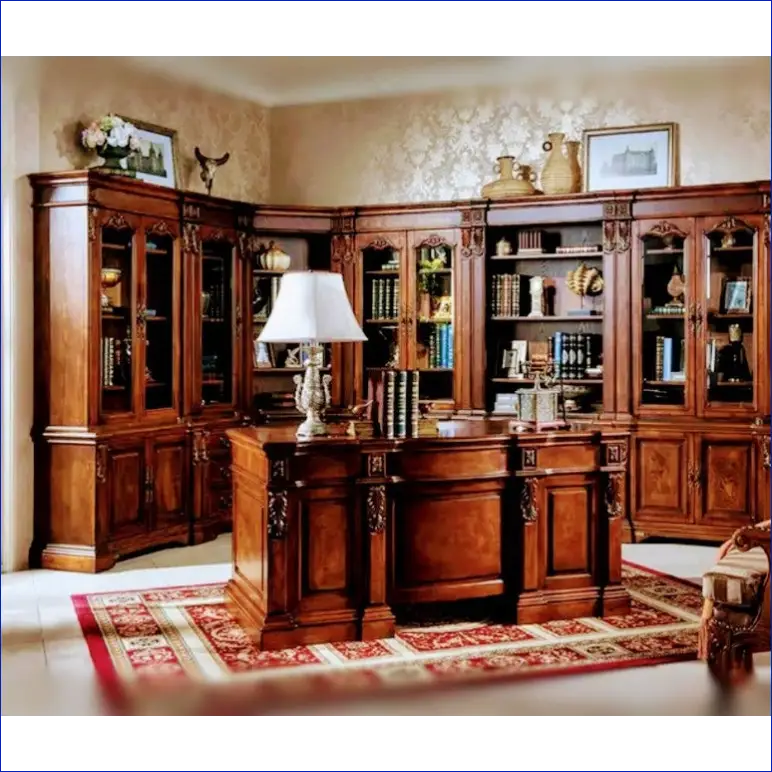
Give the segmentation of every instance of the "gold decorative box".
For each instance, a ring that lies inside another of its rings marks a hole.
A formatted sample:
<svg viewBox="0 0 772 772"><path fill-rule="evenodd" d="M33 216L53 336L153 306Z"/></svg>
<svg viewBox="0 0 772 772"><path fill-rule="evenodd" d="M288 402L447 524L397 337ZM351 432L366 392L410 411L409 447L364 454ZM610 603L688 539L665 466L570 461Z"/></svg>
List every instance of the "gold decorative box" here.
<svg viewBox="0 0 772 772"><path fill-rule="evenodd" d="M544 429L564 426L564 421L559 417L558 408L559 389L553 388L542 388L538 373L535 378L534 387L530 389L523 389L518 392L519 406L519 423L537 431Z"/></svg>

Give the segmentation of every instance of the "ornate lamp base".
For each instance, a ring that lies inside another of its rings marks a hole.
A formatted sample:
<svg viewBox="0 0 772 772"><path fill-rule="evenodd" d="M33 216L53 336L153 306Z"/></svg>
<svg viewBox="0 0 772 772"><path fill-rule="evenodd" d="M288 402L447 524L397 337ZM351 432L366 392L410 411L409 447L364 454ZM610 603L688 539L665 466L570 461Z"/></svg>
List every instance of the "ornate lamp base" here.
<svg viewBox="0 0 772 772"><path fill-rule="evenodd" d="M328 435L328 428L322 418L322 413L330 404L330 396L329 385L331 381L331 376L327 374L322 376L320 370L323 352L323 347L312 345L309 351L309 356L304 376L296 375L293 379L296 385L295 396L295 403L298 410L306 415L306 419L300 425L296 433L296 437L305 439Z"/></svg>

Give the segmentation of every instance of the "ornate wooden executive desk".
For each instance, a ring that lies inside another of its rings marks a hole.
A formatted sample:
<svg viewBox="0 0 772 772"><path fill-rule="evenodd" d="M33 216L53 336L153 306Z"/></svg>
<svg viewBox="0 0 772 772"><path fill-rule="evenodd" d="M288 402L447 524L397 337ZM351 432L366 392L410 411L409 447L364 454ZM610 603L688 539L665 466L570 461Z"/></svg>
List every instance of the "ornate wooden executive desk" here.
<svg viewBox="0 0 772 772"><path fill-rule="evenodd" d="M621 530L625 515L628 435L625 431L568 430L545 433L511 434L505 422L443 422L440 436L396 441L337 437L306 442L295 441L294 427L229 429L232 448L234 574L226 589L230 608L265 650L327 641L364 640L392 636L395 628L395 608L497 596L507 618L523 623L629 611L629 596L621 584Z"/></svg>

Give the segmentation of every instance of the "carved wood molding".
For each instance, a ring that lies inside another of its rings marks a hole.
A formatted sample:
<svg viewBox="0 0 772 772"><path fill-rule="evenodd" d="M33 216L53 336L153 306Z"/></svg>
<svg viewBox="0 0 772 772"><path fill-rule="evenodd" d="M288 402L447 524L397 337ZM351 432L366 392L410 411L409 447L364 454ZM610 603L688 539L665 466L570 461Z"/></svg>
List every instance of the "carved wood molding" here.
<svg viewBox="0 0 772 772"><path fill-rule="evenodd" d="M537 485L538 481L536 477L530 477L523 479L520 500L521 516L526 524L534 523L538 520L539 514L536 502Z"/></svg>
<svg viewBox="0 0 772 772"><path fill-rule="evenodd" d="M752 232L755 230L752 226L740 219L730 216L709 229L705 233L717 232L720 233L731 233L743 231L748 231Z"/></svg>
<svg viewBox="0 0 772 772"><path fill-rule="evenodd" d="M630 220L632 217L632 201L612 201L603 203L603 220Z"/></svg>
<svg viewBox="0 0 772 772"><path fill-rule="evenodd" d="M662 220L651 227L643 236L651 236L660 238L673 237L686 238L688 234L683 231L677 226L665 220Z"/></svg>
<svg viewBox="0 0 772 772"><path fill-rule="evenodd" d="M183 218L187 219L188 218L196 219L200 218L200 209L198 205L188 203L183 204Z"/></svg>
<svg viewBox="0 0 772 772"><path fill-rule="evenodd" d="M237 215L237 227L241 229L247 229L251 226L253 218L251 214L242 214Z"/></svg>
<svg viewBox="0 0 772 772"><path fill-rule="evenodd" d="M523 469L536 468L536 449L523 449L522 452L522 465Z"/></svg>
<svg viewBox="0 0 772 772"><path fill-rule="evenodd" d="M614 253L621 254L629 251L631 244L631 224L629 220L605 220L603 223L603 251L607 253Z"/></svg>
<svg viewBox="0 0 772 772"><path fill-rule="evenodd" d="M97 483L102 484L106 482L107 462L107 445L103 443L97 444L96 453L96 477Z"/></svg>
<svg viewBox="0 0 772 772"><path fill-rule="evenodd" d="M447 241L447 240L436 234L432 234L421 241L417 246L419 247L427 247L450 246Z"/></svg>
<svg viewBox="0 0 772 772"><path fill-rule="evenodd" d="M268 496L268 534L271 539L281 539L286 536L288 525L287 515L288 505L288 500L286 491L269 491Z"/></svg>
<svg viewBox="0 0 772 772"><path fill-rule="evenodd" d="M385 473L385 456L382 454L371 454L367 456L367 473L368 477L374 477L383 476Z"/></svg>
<svg viewBox="0 0 772 772"><path fill-rule="evenodd" d="M184 223L183 228L183 249L187 252L197 254L201 251L200 226L193 223Z"/></svg>
<svg viewBox="0 0 772 772"><path fill-rule="evenodd" d="M462 226L483 224L485 219L485 210L481 208L479 209L465 209L461 211Z"/></svg>
<svg viewBox="0 0 772 772"><path fill-rule="evenodd" d="M103 224L103 228L110 228L116 230L133 230L133 228L121 213L113 213Z"/></svg>
<svg viewBox="0 0 772 772"><path fill-rule="evenodd" d="M760 436L759 441L763 468L769 472L772 460L770 454L770 435Z"/></svg>
<svg viewBox="0 0 772 772"><path fill-rule="evenodd" d="M770 215L768 211L764 216L762 230L763 228L762 237L763 241L769 246L770 242Z"/></svg>
<svg viewBox="0 0 772 772"><path fill-rule="evenodd" d="M349 232L353 233L355 230L355 212L338 212L332 216L332 232L337 234Z"/></svg>
<svg viewBox="0 0 772 772"><path fill-rule="evenodd" d="M622 498L623 494L624 472L612 472L607 475L605 497L606 512L609 519L613 519L622 515L624 510Z"/></svg>
<svg viewBox="0 0 772 772"><path fill-rule="evenodd" d="M270 474L270 478L272 481L285 480L287 476L287 464L285 459L271 459Z"/></svg>
<svg viewBox="0 0 772 772"><path fill-rule="evenodd" d="M97 231L97 209L93 207L88 207L88 238L90 242L96 241Z"/></svg>
<svg viewBox="0 0 772 772"><path fill-rule="evenodd" d="M220 229L216 229L208 235L207 240L216 241L224 241L228 243L233 244L233 239L231 235Z"/></svg>
<svg viewBox="0 0 772 772"><path fill-rule="evenodd" d="M460 255L462 260L482 259L484 257L485 245L485 232L483 227L472 227L470 228L463 228L461 232L461 244Z"/></svg>
<svg viewBox="0 0 772 772"><path fill-rule="evenodd" d="M396 249L395 245L387 238L383 236L376 236L362 248L367 249L367 248L380 250L391 249ZM344 236L349 234L343 234Z"/></svg>
<svg viewBox="0 0 772 772"><path fill-rule="evenodd" d="M145 227L146 234L151 235L149 234L160 236L174 236L174 235L167 222L163 220L159 220Z"/></svg>
<svg viewBox="0 0 772 772"><path fill-rule="evenodd" d="M333 264L350 264L356 259L356 253L353 234L348 233L343 234L336 234L332 236L332 255L331 260Z"/></svg>
<svg viewBox="0 0 772 772"><path fill-rule="evenodd" d="M605 446L605 461L606 465L620 465L624 466L627 464L628 456L628 448L627 443L614 443Z"/></svg>
<svg viewBox="0 0 772 772"><path fill-rule="evenodd" d="M385 485L375 485L368 488L366 504L368 528L371 534L381 533L384 530L386 521L386 489Z"/></svg>

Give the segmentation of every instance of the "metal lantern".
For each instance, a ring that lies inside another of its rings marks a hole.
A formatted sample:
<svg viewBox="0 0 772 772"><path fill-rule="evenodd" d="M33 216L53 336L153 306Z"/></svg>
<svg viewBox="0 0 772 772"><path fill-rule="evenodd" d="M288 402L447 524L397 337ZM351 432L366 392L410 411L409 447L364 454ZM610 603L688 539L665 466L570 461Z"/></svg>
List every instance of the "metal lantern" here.
<svg viewBox="0 0 772 772"><path fill-rule="evenodd" d="M536 375L534 383L534 387L529 389L523 389L518 392L519 404L519 422L538 431L542 429L562 427L565 423L559 418L558 405L559 390L555 388L541 388L539 375Z"/></svg>

